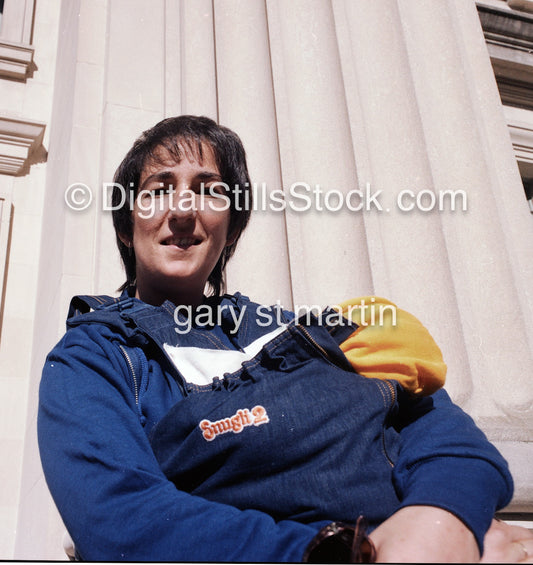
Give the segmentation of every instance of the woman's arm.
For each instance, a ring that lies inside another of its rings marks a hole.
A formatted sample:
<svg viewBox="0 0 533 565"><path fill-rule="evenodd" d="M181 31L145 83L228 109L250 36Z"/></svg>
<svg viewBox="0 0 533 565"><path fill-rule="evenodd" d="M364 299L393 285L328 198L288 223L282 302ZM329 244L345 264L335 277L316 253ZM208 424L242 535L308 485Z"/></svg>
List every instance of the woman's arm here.
<svg viewBox="0 0 533 565"><path fill-rule="evenodd" d="M426 506L410 506L402 508L373 531L369 536L376 548L378 562L408 563L455 562L473 563L479 561L480 555L476 540L471 530L466 527L464 523L451 513L438 507Z"/></svg>
<svg viewBox="0 0 533 565"><path fill-rule="evenodd" d="M401 441L400 453L393 472L393 480L401 501L401 509L374 532L385 551L385 541L389 552L394 544L397 555L385 554L395 561L405 559L409 561L425 560L426 549L432 553L432 559L439 562L453 559L469 561L483 552L483 541L496 510L508 504L512 495L513 486L507 463L469 416L451 401L442 389L429 398L414 398L407 394L401 395L397 420ZM477 550L472 552L472 541L476 542ZM447 537L462 544L446 542ZM405 524L412 522L412 526L405 530Z"/></svg>
<svg viewBox="0 0 533 565"><path fill-rule="evenodd" d="M404 507L372 532L370 536L375 545L377 553L377 562L479 562L479 551L473 535L469 529L452 514L437 507ZM533 563L533 532L523 527L508 524L494 519L484 539L484 551L480 563Z"/></svg>
<svg viewBox="0 0 533 565"><path fill-rule="evenodd" d="M446 369L440 350L427 330L414 316L395 307L393 320L386 316L382 322L372 325L368 312L357 306L362 302L390 306L395 305L379 297L364 297L342 303L340 307L345 316L358 324L360 328L339 345L356 371L368 377L397 380L402 386L404 392L400 394L400 410L398 427L401 431L402 447L394 473L395 485L403 502L403 508L375 531L384 549L390 548L388 541L393 540L400 553L388 555L393 561L400 560L404 549L407 561L426 560L424 551L426 540L430 540L429 547L444 561L454 556L449 554L450 544L443 541L442 552L438 551L440 531L462 542L460 546L452 545L454 552L459 547L466 549L465 558L473 555L467 548L477 539L478 551L482 549L484 533L488 528L495 510L508 502L512 492L512 481L505 461L466 414L452 404L445 392L440 392L430 399L413 398L412 393L420 396L436 390L443 385ZM411 519L417 524L417 528L403 528ZM405 531L418 533L413 537L405 537ZM397 528L402 538L398 539L395 534Z"/></svg>
<svg viewBox="0 0 533 565"><path fill-rule="evenodd" d="M128 368L117 347L104 338L92 325L70 331L49 356L43 371L38 422L40 452L47 482L57 506L79 554L84 560L176 561L299 561L318 528L288 521L276 522L268 515L255 511L241 511L233 507L208 501L177 490L161 471L139 420L134 397L126 382Z"/></svg>

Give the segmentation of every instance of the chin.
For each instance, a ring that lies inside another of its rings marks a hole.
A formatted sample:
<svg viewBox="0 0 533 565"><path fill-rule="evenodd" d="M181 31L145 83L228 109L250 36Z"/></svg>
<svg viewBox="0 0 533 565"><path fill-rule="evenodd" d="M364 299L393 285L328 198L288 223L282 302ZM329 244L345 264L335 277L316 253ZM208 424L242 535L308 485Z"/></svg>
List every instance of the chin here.
<svg viewBox="0 0 533 565"><path fill-rule="evenodd" d="M178 273L169 273L167 277L165 277L165 287L173 289L186 286L190 288L192 287L199 286L198 280L203 280L203 277L199 277L196 273L184 272Z"/></svg>

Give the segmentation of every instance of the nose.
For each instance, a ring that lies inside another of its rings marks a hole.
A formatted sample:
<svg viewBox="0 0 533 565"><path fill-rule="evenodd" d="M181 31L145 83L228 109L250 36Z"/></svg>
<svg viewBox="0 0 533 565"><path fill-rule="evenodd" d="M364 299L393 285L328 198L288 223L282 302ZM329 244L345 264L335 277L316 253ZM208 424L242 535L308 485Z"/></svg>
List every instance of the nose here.
<svg viewBox="0 0 533 565"><path fill-rule="evenodd" d="M168 198L169 199L168 208L169 217L177 221L190 221L195 219L197 215L197 207L196 196L194 192L190 190L186 185L169 193Z"/></svg>

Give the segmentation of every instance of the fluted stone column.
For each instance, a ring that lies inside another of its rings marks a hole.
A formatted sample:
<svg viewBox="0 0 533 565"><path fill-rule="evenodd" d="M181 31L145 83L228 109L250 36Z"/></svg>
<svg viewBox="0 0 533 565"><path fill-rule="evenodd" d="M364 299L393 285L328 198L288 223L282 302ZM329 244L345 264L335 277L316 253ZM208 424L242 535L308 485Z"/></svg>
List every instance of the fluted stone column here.
<svg viewBox="0 0 533 565"><path fill-rule="evenodd" d="M250 294L251 298L263 303L272 304L278 301L287 308L292 307L291 275L289 268L288 243L284 211L272 211L268 205L271 192L282 187L273 79L271 69L270 48L265 3L261 0L216 0L215 5L215 24L219 121L237 132L243 141L246 150L252 185L256 184L255 197L255 208L252 212L250 224L238 246L236 256L230 262L228 268L228 290L238 290Z"/></svg>
<svg viewBox="0 0 533 565"><path fill-rule="evenodd" d="M172 9L174 13L169 15L166 25L170 33L179 33L179 43L169 42L167 37L167 52L177 51L180 56L180 68L174 68L168 60L166 68L166 81L173 80L179 81L181 106L177 114L194 114L205 115L217 120L218 109L217 92L217 77L215 53L215 39L213 15L213 0L180 0L177 5L180 10L176 11L175 2L167 2L167 10ZM168 99L166 104L171 104L172 100ZM176 15L178 19L170 17ZM167 115L173 115L167 111Z"/></svg>
<svg viewBox="0 0 533 565"><path fill-rule="evenodd" d="M358 187L343 80L332 9L329 1L317 0L310 2L300 0L288 2L268 0L267 6L283 186L287 192L292 186L297 193L312 197L312 205L308 211L296 211L289 208L287 214L288 241L294 301L296 305L332 304L351 297L368 293L372 286L366 238L362 216L345 208L337 212L317 209L313 191L318 188L324 193L335 190L344 195ZM298 208L306 207L306 203L299 200L291 199ZM336 201L331 200L329 208L336 208ZM306 193L306 184L312 192Z"/></svg>
<svg viewBox="0 0 533 565"><path fill-rule="evenodd" d="M441 218L464 334L475 390L471 410L497 433L509 433L509 415L515 423L516 434L525 422L533 423L533 381L530 376L533 370L530 335L531 305L523 282L533 280L533 269L530 261L532 245L515 227L520 226L531 233L532 226L513 155L507 138L505 147L501 147L500 139L507 134L493 81L487 83L487 61L477 73L466 74L476 61L472 55L481 38L471 23L477 24L475 10L464 10L464 3L441 3L436 14L434 2L422 1L415 8L408 2L400 2L400 13L406 29L406 41L412 63L414 83L421 116L426 126L427 151L436 188L464 187L468 194L468 212L464 214L442 214ZM461 27L468 29L469 46L465 46L451 30L463 31ZM439 66L427 63L438 58ZM521 247L524 255L515 252ZM425 47L422 57L421 44Z"/></svg>
<svg viewBox="0 0 533 565"><path fill-rule="evenodd" d="M509 458L518 485L515 508L531 508L533 477L526 460L531 439L533 394L531 335L532 225L474 3L394 0L378 2L334 2L350 108L358 175L363 169L386 193L408 188L414 192L431 191L436 195L450 190L467 192L467 209L432 213L418 211L381 214L376 222L366 224L368 240L378 239L381 246L372 268L377 292L384 287L399 304L405 304L427 324L441 346L449 366L448 387L454 398L467 408Z"/></svg>
<svg viewBox="0 0 533 565"><path fill-rule="evenodd" d="M413 199L408 196L398 201L403 191L409 190L416 195L424 191L436 192L428 159L424 127L420 117L412 79L413 70L407 52L397 4L394 0L380 2L335 2L336 18L347 96L349 103L355 158L358 174L375 189L383 192L383 212L365 215L365 228L370 247L374 292L388 297L420 318L429 328L441 346L453 349L454 355L446 357L450 365L449 384L459 399L466 400L472 391L452 277L441 227L441 215L438 211L404 210L400 208L413 205Z"/></svg>

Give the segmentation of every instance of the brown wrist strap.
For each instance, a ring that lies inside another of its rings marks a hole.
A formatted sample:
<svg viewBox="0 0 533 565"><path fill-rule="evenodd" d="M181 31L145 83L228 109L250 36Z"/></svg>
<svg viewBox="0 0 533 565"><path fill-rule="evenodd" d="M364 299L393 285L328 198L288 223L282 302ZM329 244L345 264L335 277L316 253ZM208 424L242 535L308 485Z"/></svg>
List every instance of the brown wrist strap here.
<svg viewBox="0 0 533 565"><path fill-rule="evenodd" d="M303 561L309 563L375 563L376 557L375 547L366 534L366 525L364 519L361 515L354 526L339 522L333 522L322 528L312 540L304 553Z"/></svg>

